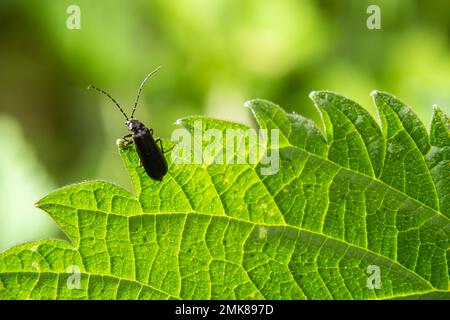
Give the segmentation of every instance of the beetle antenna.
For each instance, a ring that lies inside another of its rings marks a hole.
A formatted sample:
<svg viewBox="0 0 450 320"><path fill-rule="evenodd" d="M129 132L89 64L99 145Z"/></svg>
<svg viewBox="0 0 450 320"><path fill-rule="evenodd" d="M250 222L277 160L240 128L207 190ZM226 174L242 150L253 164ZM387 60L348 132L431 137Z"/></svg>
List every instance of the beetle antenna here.
<svg viewBox="0 0 450 320"><path fill-rule="evenodd" d="M135 103L132 111L131 118L132 120L137 107L141 92L146 81L156 73L160 70L161 66L158 67L147 75L142 81L137 94Z"/></svg>
<svg viewBox="0 0 450 320"><path fill-rule="evenodd" d="M128 116L127 116L117 101L109 94L103 90L92 85L89 85L87 89L90 90L91 88L96 90L105 95L113 101L124 116L128 122L129 119Z"/></svg>

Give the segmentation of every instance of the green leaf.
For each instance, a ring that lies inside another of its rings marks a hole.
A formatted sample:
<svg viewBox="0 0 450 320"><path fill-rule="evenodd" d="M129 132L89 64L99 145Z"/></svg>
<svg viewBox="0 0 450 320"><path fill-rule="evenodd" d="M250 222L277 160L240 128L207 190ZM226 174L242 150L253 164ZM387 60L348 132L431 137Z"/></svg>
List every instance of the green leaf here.
<svg viewBox="0 0 450 320"><path fill-rule="evenodd" d="M402 102L396 98L385 93L376 91L372 93L380 115L386 143L386 153L383 168L380 179L386 183L403 192L424 204L434 209L438 209L438 196L435 184L427 164L425 156L430 148L428 135L424 127L416 115Z"/></svg>
<svg viewBox="0 0 450 320"><path fill-rule="evenodd" d="M331 92L312 92L311 97L321 113L326 138L313 122L295 114L289 114L270 101L254 100L247 103L262 130L279 129L279 142L266 135L270 152L280 152L280 171L272 175L261 175L262 162L255 164L175 164L168 154L169 172L162 182L152 181L138 165L139 160L134 147L118 147L134 186L134 194L114 184L101 181L84 182L59 189L39 201L37 205L51 215L72 242L54 240L29 243L12 248L0 255L0 298L47 299L379 299L450 299L449 282L449 150L450 146L448 117L436 108L429 137L420 121L406 105L387 93L373 93L382 123L382 130L368 113L356 103ZM228 129L247 130L244 125L201 117L180 119L179 124L192 133L215 129L225 135ZM380 286L370 286L374 270L379 270ZM256 146L241 138L247 154Z"/></svg>
<svg viewBox="0 0 450 320"><path fill-rule="evenodd" d="M439 205L440 211L444 213L447 217L450 217L450 177L449 173L450 163L450 123L448 118L441 110L436 107L434 111L432 122L430 135L431 149L427 156L428 166L435 182L436 189L439 199Z"/></svg>

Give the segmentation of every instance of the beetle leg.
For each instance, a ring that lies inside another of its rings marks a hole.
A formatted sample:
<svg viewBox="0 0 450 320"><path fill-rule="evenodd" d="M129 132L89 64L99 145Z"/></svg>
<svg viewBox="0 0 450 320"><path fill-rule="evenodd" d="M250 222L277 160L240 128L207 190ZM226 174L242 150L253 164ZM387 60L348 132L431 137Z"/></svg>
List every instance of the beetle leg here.
<svg viewBox="0 0 450 320"><path fill-rule="evenodd" d="M164 151L161 139L159 138L158 137L155 141L157 144L159 141L161 149L164 154Z"/></svg>
<svg viewBox="0 0 450 320"><path fill-rule="evenodd" d="M152 136L153 134L153 129L151 128L150 127L149 131Z"/></svg>
<svg viewBox="0 0 450 320"><path fill-rule="evenodd" d="M132 143L133 145L133 140L125 140L124 146L125 145L127 147L131 145Z"/></svg>
<svg viewBox="0 0 450 320"><path fill-rule="evenodd" d="M155 141L160 143L160 146L163 153L166 153L172 150L175 146L174 146L168 150L166 151L164 150L161 139L159 138L158 137Z"/></svg>
<svg viewBox="0 0 450 320"><path fill-rule="evenodd" d="M127 146L131 145L133 142L133 140L129 138L133 135L132 134L128 134L124 136L123 135L123 140L125 141L124 145Z"/></svg>
<svg viewBox="0 0 450 320"><path fill-rule="evenodd" d="M169 150L165 151L162 152L165 153L169 152L174 149L175 146L172 146Z"/></svg>

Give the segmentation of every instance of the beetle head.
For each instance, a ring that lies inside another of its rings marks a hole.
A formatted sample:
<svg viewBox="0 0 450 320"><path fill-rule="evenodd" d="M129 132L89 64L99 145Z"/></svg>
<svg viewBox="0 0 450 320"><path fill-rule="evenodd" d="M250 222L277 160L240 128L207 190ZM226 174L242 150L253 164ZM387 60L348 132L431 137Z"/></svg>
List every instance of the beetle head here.
<svg viewBox="0 0 450 320"><path fill-rule="evenodd" d="M133 132L136 132L144 128L146 128L145 127L142 122L138 121L140 120L130 119L132 120L128 120L125 122L129 130Z"/></svg>

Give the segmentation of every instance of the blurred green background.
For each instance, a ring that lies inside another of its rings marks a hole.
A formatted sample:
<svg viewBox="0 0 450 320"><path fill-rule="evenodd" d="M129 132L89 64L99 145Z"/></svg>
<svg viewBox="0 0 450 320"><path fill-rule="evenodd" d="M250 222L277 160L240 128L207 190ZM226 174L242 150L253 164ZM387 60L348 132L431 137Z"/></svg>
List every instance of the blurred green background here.
<svg viewBox="0 0 450 320"><path fill-rule="evenodd" d="M33 207L34 202L57 187L83 180L101 178L131 188L114 141L127 132L122 116L106 98L85 88L92 83L110 92L127 110L131 108L139 83L148 72L160 64L162 71L146 85L137 114L139 119L154 129L157 135L169 138L177 117L200 114L254 124L243 103L250 98L266 98L319 122L319 116L308 97L310 91L322 88L336 91L357 101L376 114L369 95L373 89L389 91L407 102L428 126L431 117L433 104L437 104L448 113L450 104L450 2L442 0L365 1L233 0L97 1L1 0L0 8L0 251L24 241L62 236L48 215ZM369 30L366 26L368 4L378 4L381 9L382 30ZM81 10L81 30L69 30L66 26L67 6L77 4Z"/></svg>

